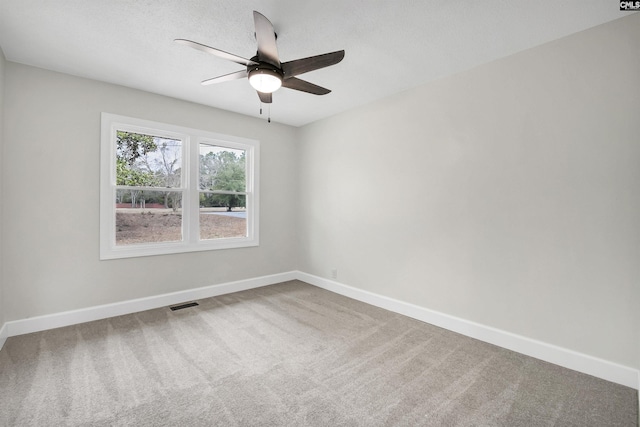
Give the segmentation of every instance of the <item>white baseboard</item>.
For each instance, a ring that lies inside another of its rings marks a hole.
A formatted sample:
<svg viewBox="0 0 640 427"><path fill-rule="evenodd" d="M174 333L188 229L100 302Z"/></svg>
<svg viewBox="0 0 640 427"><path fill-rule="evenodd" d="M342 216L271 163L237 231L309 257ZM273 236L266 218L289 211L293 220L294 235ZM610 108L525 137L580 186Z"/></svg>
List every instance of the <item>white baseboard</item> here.
<svg viewBox="0 0 640 427"><path fill-rule="evenodd" d="M640 385L640 372L635 369L560 347L487 326L408 303L369 292L316 276L301 272L297 272L297 278L302 281L327 290L440 327L535 358L616 383L637 389Z"/></svg>
<svg viewBox="0 0 640 427"><path fill-rule="evenodd" d="M278 274L208 286L165 294L92 307L13 321L4 324L5 335L9 337L87 322L122 315L163 307L189 301L222 295L288 281L296 279L296 271Z"/></svg>
<svg viewBox="0 0 640 427"><path fill-rule="evenodd" d="M486 342L542 360L613 382L637 389L640 385L640 371L628 367L501 330L359 289L316 276L298 271L283 273L214 285L132 300L7 322L0 329L0 350L8 337L62 327L176 304L270 285L296 279L332 292L419 320Z"/></svg>
<svg viewBox="0 0 640 427"><path fill-rule="evenodd" d="M5 342L8 337L8 328L6 323L4 323L0 329L0 351L3 347Z"/></svg>

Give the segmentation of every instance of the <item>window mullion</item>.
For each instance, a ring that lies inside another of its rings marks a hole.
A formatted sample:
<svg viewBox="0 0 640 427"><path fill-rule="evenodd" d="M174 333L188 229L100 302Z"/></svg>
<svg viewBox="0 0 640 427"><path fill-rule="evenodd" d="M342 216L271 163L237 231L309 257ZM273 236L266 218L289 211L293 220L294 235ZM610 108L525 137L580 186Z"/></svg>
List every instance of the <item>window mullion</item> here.
<svg viewBox="0 0 640 427"><path fill-rule="evenodd" d="M180 192L186 190L186 187L154 187L136 186L118 185L114 185L114 188L118 190L138 190L143 191L166 192Z"/></svg>
<svg viewBox="0 0 640 427"><path fill-rule="evenodd" d="M187 189L189 204L187 212L188 218L187 222L189 227L188 233L185 237L189 244L197 244L199 237L199 151L199 138L192 136L187 143L188 151L189 169Z"/></svg>
<svg viewBox="0 0 640 427"><path fill-rule="evenodd" d="M245 192L228 191L224 190L200 190L200 192L208 194L220 194L239 195L246 195L249 193Z"/></svg>

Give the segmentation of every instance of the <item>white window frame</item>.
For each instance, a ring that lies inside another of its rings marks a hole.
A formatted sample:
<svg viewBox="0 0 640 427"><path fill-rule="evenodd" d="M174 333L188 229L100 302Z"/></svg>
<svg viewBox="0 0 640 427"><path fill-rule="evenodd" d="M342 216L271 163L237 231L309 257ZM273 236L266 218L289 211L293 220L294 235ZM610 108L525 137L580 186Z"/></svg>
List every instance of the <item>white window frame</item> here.
<svg viewBox="0 0 640 427"><path fill-rule="evenodd" d="M259 246L259 160L260 142L256 140L221 134L179 126L107 113L102 113L101 137L100 190L100 260L213 250ZM171 188L183 192L182 203L182 241L174 242L146 243L131 245L116 245L116 143L117 130L133 132L181 140L183 153L182 161L181 188ZM199 240L199 162L199 149L201 143L246 151L246 191L247 233L246 237L224 238L205 240Z"/></svg>

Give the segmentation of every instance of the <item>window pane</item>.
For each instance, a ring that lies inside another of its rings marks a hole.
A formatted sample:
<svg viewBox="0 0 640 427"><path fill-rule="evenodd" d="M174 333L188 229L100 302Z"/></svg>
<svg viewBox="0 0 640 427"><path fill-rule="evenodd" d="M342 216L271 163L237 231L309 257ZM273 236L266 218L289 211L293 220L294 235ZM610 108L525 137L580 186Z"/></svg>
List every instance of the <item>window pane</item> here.
<svg viewBox="0 0 640 427"><path fill-rule="evenodd" d="M246 155L245 150L234 149L207 144L200 144L200 161L199 184L201 190L218 190L240 192L246 192Z"/></svg>
<svg viewBox="0 0 640 427"><path fill-rule="evenodd" d="M207 193L201 193L200 198L200 239L205 240L225 238L247 237L246 196L242 195L213 194Z"/></svg>
<svg viewBox="0 0 640 427"><path fill-rule="evenodd" d="M116 246L158 242L182 241L182 192L125 190L119 189L116 193Z"/></svg>
<svg viewBox="0 0 640 427"><path fill-rule="evenodd" d="M138 133L118 131L116 144L116 184L121 185L145 187L158 187L171 188L182 187L181 180L182 156L182 141Z"/></svg>

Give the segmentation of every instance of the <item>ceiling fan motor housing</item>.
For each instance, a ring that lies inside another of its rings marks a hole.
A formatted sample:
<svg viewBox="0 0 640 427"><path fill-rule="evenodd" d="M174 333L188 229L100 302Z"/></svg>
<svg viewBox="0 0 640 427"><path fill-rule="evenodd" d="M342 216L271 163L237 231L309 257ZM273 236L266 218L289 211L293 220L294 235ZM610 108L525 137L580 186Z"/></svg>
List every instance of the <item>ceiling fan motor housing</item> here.
<svg viewBox="0 0 640 427"><path fill-rule="evenodd" d="M276 76L282 80L284 79L284 73L278 68L270 64L266 63L260 63L259 65L247 66L247 72L249 76L257 73L260 74L268 74Z"/></svg>

